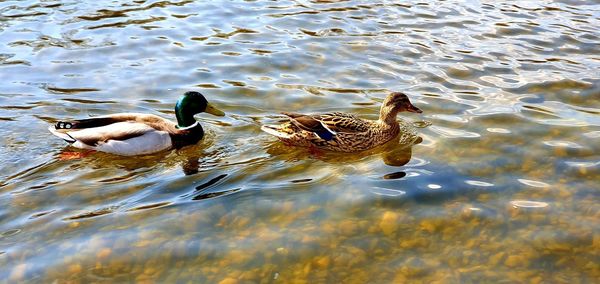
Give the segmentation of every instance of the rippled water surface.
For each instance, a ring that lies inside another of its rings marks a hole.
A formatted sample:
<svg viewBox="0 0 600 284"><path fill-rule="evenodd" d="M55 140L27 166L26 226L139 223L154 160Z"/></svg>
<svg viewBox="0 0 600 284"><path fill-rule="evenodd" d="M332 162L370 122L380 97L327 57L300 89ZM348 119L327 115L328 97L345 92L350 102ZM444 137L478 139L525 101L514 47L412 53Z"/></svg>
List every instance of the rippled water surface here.
<svg viewBox="0 0 600 284"><path fill-rule="evenodd" d="M12 283L17 281L57 283L138 281L216 283L420 282L588 283L600 278L600 6L592 1L327 1L47 1L0 1L0 280ZM134 159L96 153L77 159L64 159L72 149L45 129L57 119L87 117L127 111L144 112L172 118L175 100L186 90L199 90L228 115L224 118L198 115L209 136L198 145ZM391 91L405 91L424 114L403 114L403 118L416 125L422 141L412 146L393 143L372 151L350 155L314 155L306 149L285 146L260 130L261 125L279 121L279 111L317 112L346 110L374 120L383 98Z"/></svg>

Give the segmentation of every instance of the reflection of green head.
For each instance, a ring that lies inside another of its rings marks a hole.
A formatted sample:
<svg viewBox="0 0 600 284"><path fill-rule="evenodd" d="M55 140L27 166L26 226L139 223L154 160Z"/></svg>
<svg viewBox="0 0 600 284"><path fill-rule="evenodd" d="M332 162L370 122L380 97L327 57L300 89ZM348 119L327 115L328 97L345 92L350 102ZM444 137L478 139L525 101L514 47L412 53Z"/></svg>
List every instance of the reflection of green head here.
<svg viewBox="0 0 600 284"><path fill-rule="evenodd" d="M201 93L193 91L188 91L179 99L175 106L175 111L178 123L178 127L184 128L192 125L197 121L194 119L194 115L199 113L206 112L218 116L224 116L224 113L211 105Z"/></svg>

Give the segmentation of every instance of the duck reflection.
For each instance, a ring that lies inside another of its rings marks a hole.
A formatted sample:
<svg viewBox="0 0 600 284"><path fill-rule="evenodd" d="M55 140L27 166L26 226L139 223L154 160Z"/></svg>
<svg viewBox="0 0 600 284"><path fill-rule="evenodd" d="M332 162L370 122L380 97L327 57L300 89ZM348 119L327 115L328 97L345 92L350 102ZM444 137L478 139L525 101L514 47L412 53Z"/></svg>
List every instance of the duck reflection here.
<svg viewBox="0 0 600 284"><path fill-rule="evenodd" d="M266 150L268 154L282 158L288 161L298 161L310 157L321 160L325 162L335 164L356 162L375 155L379 155L385 164L391 166L400 167L405 165L411 160L412 154L412 146L420 143L424 140L419 136L409 137L402 137L401 134L398 138L378 147L365 151L354 153L322 152L322 151L316 152L307 148L291 146L287 146L278 141L274 142L267 146ZM399 178L397 174L395 178Z"/></svg>
<svg viewBox="0 0 600 284"><path fill-rule="evenodd" d="M214 167L215 161L222 154L220 149L207 151L203 145L195 145L172 151L167 151L146 155L131 157L121 156L86 150L75 149L71 147L66 147L55 156L55 162L61 162L78 161L70 168L74 169L82 166L89 167L93 169L110 168L116 168L124 170L128 172L139 172L145 169L150 170L157 167L164 168L171 168L180 165L185 175L193 175L198 173L202 169L210 169Z"/></svg>
<svg viewBox="0 0 600 284"><path fill-rule="evenodd" d="M103 183L116 183L128 181L139 176L144 176L156 171L163 172L169 169L180 167L186 176L194 175L203 172L214 171L219 165L219 161L223 159L224 149L214 148L207 149L201 145L197 145L176 150L135 157L124 157L98 152L89 153L84 150L74 150L69 147L56 155L55 163L67 164L73 161L69 168L74 169L89 168L106 170L102 179L97 181ZM206 180L181 197L192 200L205 200L231 194L241 190L242 187L222 189L217 185L227 179L230 173L222 173ZM145 208L156 205L152 203L141 206L140 208ZM111 172L115 172L108 177L104 176ZM64 160L65 154L71 158ZM220 172L217 168L216 172ZM162 206L160 202L158 206Z"/></svg>

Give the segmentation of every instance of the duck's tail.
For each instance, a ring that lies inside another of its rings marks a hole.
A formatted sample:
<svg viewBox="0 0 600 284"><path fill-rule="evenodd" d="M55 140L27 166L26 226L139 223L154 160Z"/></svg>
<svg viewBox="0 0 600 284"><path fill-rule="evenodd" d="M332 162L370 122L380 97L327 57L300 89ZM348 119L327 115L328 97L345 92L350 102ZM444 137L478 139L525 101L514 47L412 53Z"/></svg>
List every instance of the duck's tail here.
<svg viewBox="0 0 600 284"><path fill-rule="evenodd" d="M77 141L76 139L75 139L71 136L68 133L59 131L56 127L56 125L51 125L53 126L49 126L48 129L52 134L64 140L69 143L73 143ZM58 128L61 129L63 128Z"/></svg>

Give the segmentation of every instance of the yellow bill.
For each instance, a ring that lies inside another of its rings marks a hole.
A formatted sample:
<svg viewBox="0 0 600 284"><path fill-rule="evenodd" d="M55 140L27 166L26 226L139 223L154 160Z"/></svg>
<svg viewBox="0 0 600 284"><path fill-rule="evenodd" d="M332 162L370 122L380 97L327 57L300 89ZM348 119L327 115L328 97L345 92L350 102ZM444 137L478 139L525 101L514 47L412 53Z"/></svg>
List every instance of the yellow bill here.
<svg viewBox="0 0 600 284"><path fill-rule="evenodd" d="M208 102L205 111L207 113L217 116L224 116L225 114L224 112L218 109L209 103Z"/></svg>

